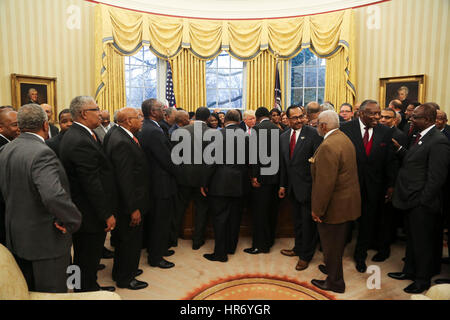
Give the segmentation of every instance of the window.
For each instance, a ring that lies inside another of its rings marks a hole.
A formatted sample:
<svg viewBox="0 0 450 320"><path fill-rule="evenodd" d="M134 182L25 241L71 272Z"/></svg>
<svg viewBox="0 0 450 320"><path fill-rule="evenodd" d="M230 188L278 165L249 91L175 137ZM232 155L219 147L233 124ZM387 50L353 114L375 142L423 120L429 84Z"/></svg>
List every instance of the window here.
<svg viewBox="0 0 450 320"><path fill-rule="evenodd" d="M222 52L219 56L212 60L206 62L206 84L207 106L208 108L233 109L243 109L243 62L237 60L233 58L226 52Z"/></svg>
<svg viewBox="0 0 450 320"><path fill-rule="evenodd" d="M126 90L127 106L132 107L139 108L144 100L151 98L157 98L157 86L158 74L157 70L158 64L158 58L150 51L148 47L144 46L139 52L132 56L125 57L125 72Z"/></svg>
<svg viewBox="0 0 450 320"><path fill-rule="evenodd" d="M325 59L319 58L313 54L313 52L308 49L303 49L296 57L291 60L291 104L301 105L303 106L312 101L316 101L320 104L323 104L325 84Z"/></svg>

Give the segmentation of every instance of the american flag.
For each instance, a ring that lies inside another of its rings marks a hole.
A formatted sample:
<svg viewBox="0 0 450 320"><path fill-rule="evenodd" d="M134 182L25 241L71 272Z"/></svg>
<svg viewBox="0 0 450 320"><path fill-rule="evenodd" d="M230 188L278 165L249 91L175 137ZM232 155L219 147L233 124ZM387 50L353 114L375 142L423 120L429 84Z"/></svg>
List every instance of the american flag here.
<svg viewBox="0 0 450 320"><path fill-rule="evenodd" d="M281 96L280 79L278 67L278 63L276 66L275 89L275 96L274 107L280 110L281 112Z"/></svg>
<svg viewBox="0 0 450 320"><path fill-rule="evenodd" d="M171 68L170 63L171 62L167 61L167 71L166 90L166 98L169 104L169 107L176 107L176 102L174 93L173 89L172 72Z"/></svg>

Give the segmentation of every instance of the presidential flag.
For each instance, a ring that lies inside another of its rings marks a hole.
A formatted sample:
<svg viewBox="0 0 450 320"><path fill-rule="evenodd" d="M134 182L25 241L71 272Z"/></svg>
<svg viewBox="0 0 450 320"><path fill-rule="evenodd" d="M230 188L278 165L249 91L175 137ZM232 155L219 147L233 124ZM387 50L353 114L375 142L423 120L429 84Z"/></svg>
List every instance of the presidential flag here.
<svg viewBox="0 0 450 320"><path fill-rule="evenodd" d="M176 109L176 102L174 93L173 89L172 72L171 67L169 61L167 61L167 70L166 89L166 98L170 107L175 107Z"/></svg>
<svg viewBox="0 0 450 320"><path fill-rule="evenodd" d="M275 85L275 95L274 108L276 108L280 110L281 112L281 94L280 79L278 67L278 64L276 64L276 68Z"/></svg>

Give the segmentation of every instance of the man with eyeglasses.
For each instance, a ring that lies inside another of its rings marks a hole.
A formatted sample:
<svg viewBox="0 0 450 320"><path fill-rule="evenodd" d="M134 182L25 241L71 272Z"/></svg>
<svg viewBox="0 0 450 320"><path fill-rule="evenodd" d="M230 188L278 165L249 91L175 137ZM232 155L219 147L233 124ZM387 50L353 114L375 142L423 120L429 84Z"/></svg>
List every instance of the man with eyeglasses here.
<svg viewBox="0 0 450 320"><path fill-rule="evenodd" d="M281 250L282 254L288 256L298 256L299 259L295 268L298 271L306 269L314 254L318 239L317 227L311 216L311 194L312 182L310 164L309 160L312 156L322 141L316 129L307 125L303 125L303 120L306 115L299 106L290 106L286 112L291 129L284 132L280 137L280 179L279 198L285 198L287 193L293 205L293 210L295 241L294 249L285 249Z"/></svg>
<svg viewBox="0 0 450 320"><path fill-rule="evenodd" d="M353 117L353 114L352 105L348 103L343 103L340 108L340 110L339 114L345 122L351 121Z"/></svg>
<svg viewBox="0 0 450 320"><path fill-rule="evenodd" d="M355 146L361 195L361 216L358 220L359 224L359 229L354 256L357 271L361 273L366 272L367 267L365 261L367 257L367 252L371 244L374 240L374 226L376 217L379 213L382 202L391 200L395 178L395 169L393 164L397 161L394 155L394 150L392 146L392 129L379 124L381 113L380 107L376 101L372 100L366 100L361 103L359 119L344 123L341 127L341 131L348 136Z"/></svg>

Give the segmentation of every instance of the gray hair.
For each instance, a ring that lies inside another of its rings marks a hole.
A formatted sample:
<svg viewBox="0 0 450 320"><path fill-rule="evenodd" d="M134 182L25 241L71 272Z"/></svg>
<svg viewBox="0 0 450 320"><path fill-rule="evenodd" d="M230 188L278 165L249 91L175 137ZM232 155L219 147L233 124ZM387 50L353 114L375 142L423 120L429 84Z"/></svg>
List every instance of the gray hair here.
<svg viewBox="0 0 450 320"><path fill-rule="evenodd" d="M70 106L70 112L74 120L78 119L81 115L82 109L83 111L83 106L84 106L90 102L95 102L94 98L90 96L77 96L71 101Z"/></svg>
<svg viewBox="0 0 450 320"><path fill-rule="evenodd" d="M337 128L339 128L340 124L338 115L335 111L331 110L328 110L321 112L318 118L319 123L326 123L327 125L327 129L330 130Z"/></svg>
<svg viewBox="0 0 450 320"><path fill-rule="evenodd" d="M46 112L37 104L26 104L21 107L18 111L17 117L19 129L24 132L36 132L42 129L44 124L48 119Z"/></svg>
<svg viewBox="0 0 450 320"><path fill-rule="evenodd" d="M324 102L321 106L322 110L325 111L330 110L334 111L334 106L327 102Z"/></svg>
<svg viewBox="0 0 450 320"><path fill-rule="evenodd" d="M245 111L244 112L243 117L244 121L247 117L251 116L255 117L255 110L247 110Z"/></svg>
<svg viewBox="0 0 450 320"><path fill-rule="evenodd" d="M116 110L113 115L113 120L116 124L118 121L118 119L117 118L119 110Z"/></svg>
<svg viewBox="0 0 450 320"><path fill-rule="evenodd" d="M366 106L370 104L374 104L378 105L378 102L374 100L368 99L366 100L364 100L361 104L359 110L361 111L365 110Z"/></svg>
<svg viewBox="0 0 450 320"><path fill-rule="evenodd" d="M164 108L164 113L169 117L171 116L173 112L177 111L176 108L172 107L170 107L165 109Z"/></svg>

